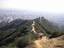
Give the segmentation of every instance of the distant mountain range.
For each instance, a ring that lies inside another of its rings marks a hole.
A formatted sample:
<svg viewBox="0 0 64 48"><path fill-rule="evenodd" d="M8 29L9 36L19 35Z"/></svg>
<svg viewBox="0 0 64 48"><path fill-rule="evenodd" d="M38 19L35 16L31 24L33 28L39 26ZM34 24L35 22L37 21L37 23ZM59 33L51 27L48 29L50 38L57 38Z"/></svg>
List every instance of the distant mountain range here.
<svg viewBox="0 0 64 48"><path fill-rule="evenodd" d="M64 25L64 15L62 14L55 14L43 12L36 12L24 10L21 11L17 10L10 10L0 9L0 23L2 21L6 21L7 22L8 21L9 22L15 19L20 18L25 20L26 19L30 20L28 19L34 19L40 17L44 17L48 20L52 22L56 23L60 25Z"/></svg>

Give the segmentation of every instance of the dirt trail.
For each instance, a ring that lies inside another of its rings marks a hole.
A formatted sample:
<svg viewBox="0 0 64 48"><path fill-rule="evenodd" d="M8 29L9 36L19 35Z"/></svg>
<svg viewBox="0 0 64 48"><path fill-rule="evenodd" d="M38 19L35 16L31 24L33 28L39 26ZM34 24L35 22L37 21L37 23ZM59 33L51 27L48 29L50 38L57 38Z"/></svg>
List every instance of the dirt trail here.
<svg viewBox="0 0 64 48"><path fill-rule="evenodd" d="M42 37L42 39L35 40L34 43L36 47L37 48L45 48L46 46L45 45L48 41L46 36L44 37Z"/></svg>
<svg viewBox="0 0 64 48"><path fill-rule="evenodd" d="M57 39L59 38L55 38L49 39L48 37L44 36L41 37L43 38L38 38L37 40L33 41L33 44L31 44L25 48L64 48L64 40L63 40L59 37L61 40ZM35 26L35 22L33 20L32 29L33 32L38 34L35 29L34 24Z"/></svg>
<svg viewBox="0 0 64 48"><path fill-rule="evenodd" d="M43 37L42 35L42 38L39 38L32 43L34 43L34 47L37 48L43 48L45 43L47 43L47 37L45 36ZM41 33L41 34L36 31L35 28L35 21L33 21L32 26L32 30L35 34L39 34L36 36L39 36L44 33Z"/></svg>
<svg viewBox="0 0 64 48"><path fill-rule="evenodd" d="M32 26L32 31L36 34L37 33L34 26L35 26L35 21L33 21Z"/></svg>

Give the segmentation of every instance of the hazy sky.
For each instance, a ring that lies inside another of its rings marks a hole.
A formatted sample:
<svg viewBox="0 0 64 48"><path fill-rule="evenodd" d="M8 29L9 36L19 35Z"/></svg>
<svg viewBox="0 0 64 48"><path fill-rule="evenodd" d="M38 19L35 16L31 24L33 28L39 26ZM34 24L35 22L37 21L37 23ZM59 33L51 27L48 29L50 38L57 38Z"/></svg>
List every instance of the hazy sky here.
<svg viewBox="0 0 64 48"><path fill-rule="evenodd" d="M57 13L64 13L64 0L0 0L0 8L3 9L14 9L21 10L25 10L38 11L44 12Z"/></svg>

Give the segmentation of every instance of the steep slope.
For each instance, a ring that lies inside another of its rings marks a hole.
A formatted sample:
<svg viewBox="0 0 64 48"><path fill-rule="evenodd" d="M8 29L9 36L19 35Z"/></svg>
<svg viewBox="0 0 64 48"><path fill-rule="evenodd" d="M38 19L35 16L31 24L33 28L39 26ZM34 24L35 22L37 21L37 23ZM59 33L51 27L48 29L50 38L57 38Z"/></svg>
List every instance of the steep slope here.
<svg viewBox="0 0 64 48"><path fill-rule="evenodd" d="M61 35L57 35L59 33L57 32L57 34L56 34L56 32L54 32L55 30L53 30L53 33L50 33L50 31L46 28L45 27L48 27L46 26L44 27L44 25L43 26L41 25L40 20L38 20L36 19L32 21L32 24L31 27L33 28L31 29L32 33L34 33L35 36L32 36L36 38L35 40L32 40L32 37L29 37L29 39L27 39L27 38L25 39L25 36L23 40L24 42L22 42L22 39L20 39L19 43L18 43L19 45L18 46L19 48L23 47L23 48L64 48L64 40L62 34L64 35L63 33L60 33ZM26 40L29 40L28 42L27 41L24 41L24 39ZM49 35L51 35L50 37L52 37L52 38L49 38ZM24 43L22 47L22 43ZM54 35L51 34L55 33ZM56 28L53 26L54 28ZM26 44L25 42L27 42ZM47 22L46 23L44 22L46 24ZM48 35L48 34L50 34ZM52 25L51 25L52 26ZM33 34L32 34L33 35ZM56 35L55 34L56 34ZM21 43L20 42L21 42Z"/></svg>
<svg viewBox="0 0 64 48"><path fill-rule="evenodd" d="M10 44L11 43L12 44L12 43L15 44L15 48L17 46L18 48L21 48L22 47L22 48L29 47L30 48L34 46L35 48L48 48L48 47L51 48L52 47L53 48L55 44L54 44L56 42L56 46L58 43L57 43L57 40L58 42L61 42L62 45L62 47L64 43L62 43L62 42L64 42L64 39L61 39L61 37L58 37L64 35L64 32L60 32L57 26L52 25L52 23L42 17L42 18L38 18L33 20L21 20L21 19L17 19L12 21L12 22L8 23L4 26L0 28L0 46L4 46L4 45L7 46L8 45L9 46L8 44ZM61 40L60 40L56 38L57 37L60 38ZM14 42L14 41L16 41ZM61 41L63 41L61 42ZM30 46L32 46L30 47ZM63 38L63 37L62 37ZM34 46L35 45L35 46ZM36 47L35 46L36 46Z"/></svg>
<svg viewBox="0 0 64 48"><path fill-rule="evenodd" d="M38 25L37 22L33 21L33 23L32 23L32 31L33 31L33 33L37 36L37 39L35 40L32 43L26 46L25 48L64 48L64 34L60 36L56 36L55 38L53 37L51 39L48 36L46 36L47 33L46 30L44 28L42 28L43 30L41 31L41 27L40 24ZM45 34L44 36L43 34ZM42 33L40 34L40 33ZM55 33L55 32L54 32ZM45 34L46 33L46 34Z"/></svg>
<svg viewBox="0 0 64 48"><path fill-rule="evenodd" d="M24 31L27 32L25 30L27 26L27 25L29 25L31 22L27 20L21 20L21 19L17 19L12 21L13 21L5 25L7 25L0 28L0 47L1 45L8 44L10 42L14 40L15 40L16 36L20 36L20 35L23 35L21 33L24 33ZM27 24L28 23L28 24Z"/></svg>
<svg viewBox="0 0 64 48"><path fill-rule="evenodd" d="M40 18L35 19L33 20L37 23L35 24L39 24L35 26L38 26L39 25L38 29L40 26L40 30L42 30L41 33L44 29L45 31L48 37L49 35L50 38L60 36L64 34L63 30L62 32L60 28L59 30L59 27L53 24L53 22L49 22L49 21L42 17Z"/></svg>

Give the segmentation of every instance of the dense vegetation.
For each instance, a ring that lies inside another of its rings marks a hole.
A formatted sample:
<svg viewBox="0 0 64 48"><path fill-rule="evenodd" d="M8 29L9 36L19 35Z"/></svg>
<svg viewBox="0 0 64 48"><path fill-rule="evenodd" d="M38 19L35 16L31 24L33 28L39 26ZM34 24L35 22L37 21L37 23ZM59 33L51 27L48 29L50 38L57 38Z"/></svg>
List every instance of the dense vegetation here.
<svg viewBox="0 0 64 48"><path fill-rule="evenodd" d="M31 43L32 43L32 41L36 39L36 35L31 31L32 29L31 25L32 25L33 20L25 20L24 20L19 19L15 20L11 22L5 26L1 27L0 30L0 44L1 48L14 48L18 47L21 48L22 47L23 48ZM50 22L42 17L43 18L40 18L34 19L35 23L36 21L36 26L35 27L37 32L41 32L46 36L50 38L58 37L59 36L64 35L64 32L60 30L57 26L54 25Z"/></svg>
<svg viewBox="0 0 64 48"><path fill-rule="evenodd" d="M42 17L43 18L39 18L35 19L35 21L39 26L41 31L42 29L42 31L45 30L47 36L52 38L55 37L59 36L64 35L64 31L63 31L56 25L55 25L51 22L50 22ZM62 27L62 29L63 29L63 28Z"/></svg>

